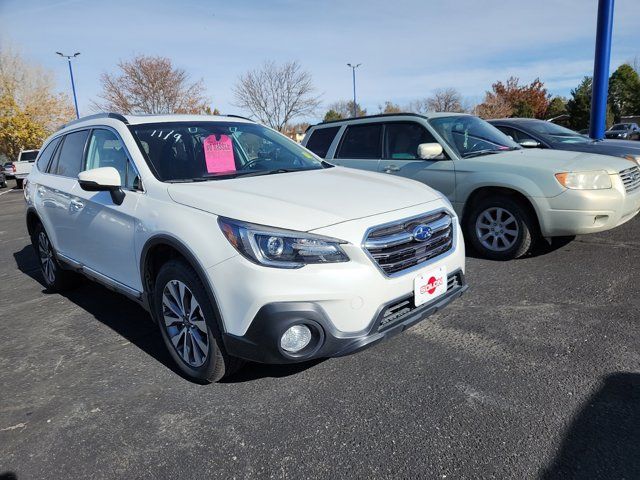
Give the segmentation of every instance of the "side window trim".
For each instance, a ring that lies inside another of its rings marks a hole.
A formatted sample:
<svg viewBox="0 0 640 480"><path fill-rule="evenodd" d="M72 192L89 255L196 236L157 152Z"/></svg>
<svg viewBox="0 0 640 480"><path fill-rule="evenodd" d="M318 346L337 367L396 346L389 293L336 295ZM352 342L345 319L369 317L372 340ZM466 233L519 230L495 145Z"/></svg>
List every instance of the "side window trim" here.
<svg viewBox="0 0 640 480"><path fill-rule="evenodd" d="M47 167L46 173L50 175L56 175L53 171L55 166L57 169L57 166L61 150L66 138L66 134L62 135L54 153Z"/></svg>
<svg viewBox="0 0 640 480"><path fill-rule="evenodd" d="M49 168L54 159L63 140L62 136L56 136L41 149L40 154L44 153L47 148L53 143L55 142L56 144L52 153L47 163L41 171L37 164L40 158L36 159L35 164L36 164L36 168L40 173L47 174L49 173Z"/></svg>

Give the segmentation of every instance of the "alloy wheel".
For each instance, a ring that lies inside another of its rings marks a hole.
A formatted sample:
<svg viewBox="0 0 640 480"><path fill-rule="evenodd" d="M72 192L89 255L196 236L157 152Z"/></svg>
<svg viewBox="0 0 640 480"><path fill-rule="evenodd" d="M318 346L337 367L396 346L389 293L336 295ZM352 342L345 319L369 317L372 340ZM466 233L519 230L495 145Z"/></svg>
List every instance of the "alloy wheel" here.
<svg viewBox="0 0 640 480"><path fill-rule="evenodd" d="M209 350L209 336L206 323L200 306L192 292L186 284L177 280L171 280L164 286L162 300L163 320L165 329L177 353L186 364L192 367L200 367L206 362Z"/></svg>
<svg viewBox="0 0 640 480"><path fill-rule="evenodd" d="M45 278L49 284L53 284L55 282L56 268L53 255L53 252L48 238L44 232L40 232L38 240L38 248L42 271Z"/></svg>
<svg viewBox="0 0 640 480"><path fill-rule="evenodd" d="M504 251L508 250L514 246L518 238L519 230L519 226L514 215L506 209L499 207L491 207L482 212L477 218L475 223L476 235L483 247L492 251Z"/></svg>

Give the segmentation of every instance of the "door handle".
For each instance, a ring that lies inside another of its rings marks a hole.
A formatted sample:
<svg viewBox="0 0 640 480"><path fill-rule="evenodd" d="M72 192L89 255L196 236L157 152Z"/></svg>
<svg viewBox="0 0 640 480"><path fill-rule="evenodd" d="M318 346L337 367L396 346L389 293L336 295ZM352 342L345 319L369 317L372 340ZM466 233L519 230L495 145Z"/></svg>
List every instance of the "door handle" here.
<svg viewBox="0 0 640 480"><path fill-rule="evenodd" d="M399 167L395 165L389 165L385 167L384 170L385 173L389 173L396 172L400 170L400 167Z"/></svg>
<svg viewBox="0 0 640 480"><path fill-rule="evenodd" d="M84 203L81 202L76 200L71 200L70 205L71 210L76 211L76 212L82 210L84 207Z"/></svg>

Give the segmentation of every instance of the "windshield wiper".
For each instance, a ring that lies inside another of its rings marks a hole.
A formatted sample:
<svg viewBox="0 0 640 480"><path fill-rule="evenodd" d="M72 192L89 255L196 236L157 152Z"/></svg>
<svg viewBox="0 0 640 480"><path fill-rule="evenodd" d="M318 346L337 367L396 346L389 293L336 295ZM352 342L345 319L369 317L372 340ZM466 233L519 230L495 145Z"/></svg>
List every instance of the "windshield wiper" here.
<svg viewBox="0 0 640 480"><path fill-rule="evenodd" d="M195 178L175 179L167 180L164 182L168 183L184 183L201 182L209 180L209 178L204 178L199 177Z"/></svg>
<svg viewBox="0 0 640 480"><path fill-rule="evenodd" d="M472 152L466 153L468 154L463 155L463 158L470 158L483 155L494 154L499 153L507 150L500 150L486 149L484 150L480 150Z"/></svg>

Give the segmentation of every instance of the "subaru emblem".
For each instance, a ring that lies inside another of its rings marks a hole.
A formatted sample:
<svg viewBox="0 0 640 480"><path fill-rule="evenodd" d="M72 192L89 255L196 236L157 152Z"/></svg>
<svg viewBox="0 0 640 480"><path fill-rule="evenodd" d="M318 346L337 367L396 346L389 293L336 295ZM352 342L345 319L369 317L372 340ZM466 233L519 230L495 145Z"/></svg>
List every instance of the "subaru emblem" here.
<svg viewBox="0 0 640 480"><path fill-rule="evenodd" d="M415 226L412 232L413 238L417 241L425 241L429 239L432 235L432 230L429 226L422 224Z"/></svg>

